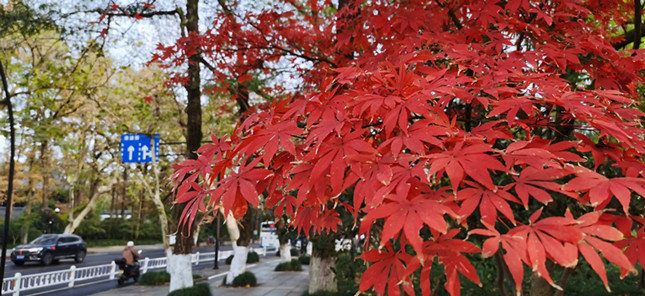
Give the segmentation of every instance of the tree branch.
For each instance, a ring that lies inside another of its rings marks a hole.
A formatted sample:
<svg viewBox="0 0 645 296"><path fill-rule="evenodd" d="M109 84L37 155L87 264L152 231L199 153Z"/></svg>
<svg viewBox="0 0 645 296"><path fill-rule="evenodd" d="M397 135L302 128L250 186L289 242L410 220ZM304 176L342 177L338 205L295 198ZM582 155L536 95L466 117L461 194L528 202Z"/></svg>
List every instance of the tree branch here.
<svg viewBox="0 0 645 296"><path fill-rule="evenodd" d="M612 43L612 46L617 50L623 48L629 44L635 41L636 32L633 30L629 30L631 31L627 31L624 35L625 39L622 41ZM642 22L640 25L641 29L643 26Z"/></svg>
<svg viewBox="0 0 645 296"><path fill-rule="evenodd" d="M498 272L497 283L499 291L501 296L508 296L504 283L505 281L505 273L503 259L499 249L498 251L495 255L497 266Z"/></svg>

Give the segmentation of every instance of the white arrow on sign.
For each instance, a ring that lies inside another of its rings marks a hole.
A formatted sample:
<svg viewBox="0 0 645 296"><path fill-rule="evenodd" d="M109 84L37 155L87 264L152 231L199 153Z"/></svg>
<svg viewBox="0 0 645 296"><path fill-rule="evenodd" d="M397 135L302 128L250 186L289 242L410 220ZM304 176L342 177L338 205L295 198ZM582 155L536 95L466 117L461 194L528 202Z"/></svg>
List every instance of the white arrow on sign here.
<svg viewBox="0 0 645 296"><path fill-rule="evenodd" d="M152 158L152 154L148 147L149 146L144 146L141 148L142 152L142 159Z"/></svg>
<svg viewBox="0 0 645 296"><path fill-rule="evenodd" d="M131 160L133 159L133 153L135 149L133 146L129 146L127 149L129 157L128 159Z"/></svg>

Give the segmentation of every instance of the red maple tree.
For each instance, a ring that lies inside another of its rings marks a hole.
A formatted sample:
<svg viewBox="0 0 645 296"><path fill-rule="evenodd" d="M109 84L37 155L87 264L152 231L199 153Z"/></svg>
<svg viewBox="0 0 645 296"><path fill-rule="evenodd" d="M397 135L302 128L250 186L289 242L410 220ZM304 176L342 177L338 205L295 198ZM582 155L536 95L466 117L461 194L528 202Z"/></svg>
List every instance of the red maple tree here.
<svg viewBox="0 0 645 296"><path fill-rule="evenodd" d="M242 216L249 206L258 206L262 192L268 206L293 216L292 224L304 233L335 230L340 221L334 209L341 206L360 219L360 232L368 237L362 258L370 263L359 284L362 291L373 289L380 295L414 294L412 284L415 271L420 270L420 287L424 295L431 294L430 272L434 258L444 265L446 290L452 295L460 295L459 273L477 284L480 280L465 253L482 253L483 258L499 254L509 269L517 292L521 291L525 264L555 288L562 289L548 271L547 261L570 268L585 259L609 289L602 257L620 267L623 276L634 270L636 262L644 263L644 211L629 205L642 202L645 191L645 144L641 113L636 107L645 64L643 51L615 49L622 40L613 37L634 11L622 1L555 0L551 1L417 1L343 1L339 13L329 13L330 1L289 1L257 11L245 11L222 5L211 30L199 36L187 36L171 47L161 47L157 59L170 65L186 63L186 57L199 52L218 82L216 91L235 93L250 80L279 70L281 63L310 63L292 72L302 77L302 87L288 92L281 79L255 92L282 96L256 110L246 110L246 118L231 136L202 147L199 159L176 164L176 202L187 203L182 221L189 221L208 204ZM339 196L352 188L353 203L339 202Z"/></svg>

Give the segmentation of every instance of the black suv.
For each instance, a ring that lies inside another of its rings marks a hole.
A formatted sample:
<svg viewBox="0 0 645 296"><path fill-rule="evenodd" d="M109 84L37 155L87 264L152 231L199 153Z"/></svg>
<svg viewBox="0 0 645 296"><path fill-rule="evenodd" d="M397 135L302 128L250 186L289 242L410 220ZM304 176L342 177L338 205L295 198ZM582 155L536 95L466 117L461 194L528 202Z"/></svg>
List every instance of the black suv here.
<svg viewBox="0 0 645 296"><path fill-rule="evenodd" d="M29 261L38 261L45 265L48 265L55 261L66 258L72 258L78 263L83 262L87 252L87 247L82 238L76 235L50 234L45 234L37 238L28 244L16 246L11 254L11 259L14 264L20 266Z"/></svg>

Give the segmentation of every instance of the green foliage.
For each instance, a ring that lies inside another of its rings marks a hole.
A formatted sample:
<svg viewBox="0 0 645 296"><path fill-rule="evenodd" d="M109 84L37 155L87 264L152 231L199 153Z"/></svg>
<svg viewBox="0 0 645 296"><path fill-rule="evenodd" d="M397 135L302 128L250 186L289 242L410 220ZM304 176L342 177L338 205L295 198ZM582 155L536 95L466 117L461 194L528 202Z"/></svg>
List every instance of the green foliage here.
<svg viewBox="0 0 645 296"><path fill-rule="evenodd" d="M139 284L144 285L162 285L170 281L170 274L166 271L152 271L146 273L141 276L138 282Z"/></svg>
<svg viewBox="0 0 645 296"><path fill-rule="evenodd" d="M99 215L91 214L84 220L83 220L75 232L77 234L89 241L108 240L126 241L135 239L134 226L135 220L115 219L107 219L100 221ZM157 219L152 219L144 222L140 227L138 238L135 240L153 241L157 243L161 241L161 233Z"/></svg>
<svg viewBox="0 0 645 296"><path fill-rule="evenodd" d="M21 34L30 35L36 34L42 30L47 29L55 29L56 25L52 19L45 15L38 13L21 1L12 1L12 6L11 10L6 10L5 6L0 5L0 31L3 34L7 32L17 32Z"/></svg>
<svg viewBox="0 0 645 296"><path fill-rule="evenodd" d="M623 279L620 278L620 271L618 267L613 264L604 264L607 271L608 280L612 293L606 291L602 283L598 278L598 275L594 272L586 261L581 261L578 266L574 271L565 290L565 295L578 296L597 296L628 295L632 296L641 295L645 295L645 288L639 287L639 278L644 270L641 268L638 275L632 274ZM555 275L558 276L562 273L560 272Z"/></svg>
<svg viewBox="0 0 645 296"><path fill-rule="evenodd" d="M311 256L307 255L302 255L297 259L299 260L301 264L305 265L309 265L310 264Z"/></svg>
<svg viewBox="0 0 645 296"><path fill-rule="evenodd" d="M277 265L275 269L275 271L302 271L302 265L299 260L300 259L293 259L289 262L283 262Z"/></svg>
<svg viewBox="0 0 645 296"><path fill-rule="evenodd" d="M358 258L358 255L353 252L344 252L337 255L334 270L336 277L338 292L336 295L352 296L358 291L360 279L366 268L364 261Z"/></svg>
<svg viewBox="0 0 645 296"><path fill-rule="evenodd" d="M246 264L259 262L259 254L253 251L250 251L247 256ZM225 261L227 265L230 265L232 262L234 256L232 255L231 255L227 257Z"/></svg>
<svg viewBox="0 0 645 296"><path fill-rule="evenodd" d="M255 275L252 273L247 271L235 277L231 285L234 287L253 287L257 285L257 281Z"/></svg>
<svg viewBox="0 0 645 296"><path fill-rule="evenodd" d="M295 248L291 248L290 250L291 256L296 257L300 255L300 251L299 250Z"/></svg>
<svg viewBox="0 0 645 296"><path fill-rule="evenodd" d="M107 236L106 230L103 226L97 213L92 211L79 225L75 232L79 236L86 238L98 237L103 236L103 237ZM77 211L75 208L75 212Z"/></svg>
<svg viewBox="0 0 645 296"><path fill-rule="evenodd" d="M210 285L207 283L199 283L191 287L179 289L171 292L167 295L170 296L211 296L212 294L210 290Z"/></svg>

